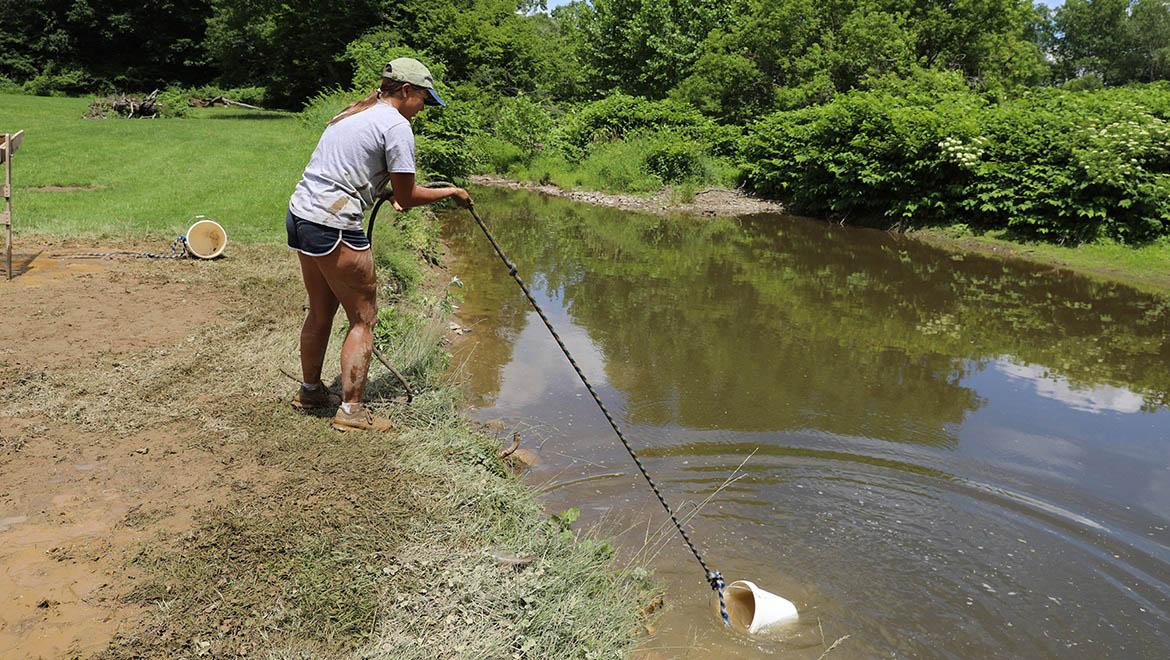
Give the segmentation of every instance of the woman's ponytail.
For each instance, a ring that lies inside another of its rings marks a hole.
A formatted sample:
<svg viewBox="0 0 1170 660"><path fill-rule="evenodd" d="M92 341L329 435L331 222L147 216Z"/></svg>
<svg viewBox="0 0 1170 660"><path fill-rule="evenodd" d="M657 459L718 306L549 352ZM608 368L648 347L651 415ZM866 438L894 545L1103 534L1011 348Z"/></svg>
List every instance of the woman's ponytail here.
<svg viewBox="0 0 1170 660"><path fill-rule="evenodd" d="M383 78L380 87L365 97L351 103L327 123L327 126L335 124L348 117L368 109L376 104L382 94L390 95L399 91L402 88L403 82Z"/></svg>

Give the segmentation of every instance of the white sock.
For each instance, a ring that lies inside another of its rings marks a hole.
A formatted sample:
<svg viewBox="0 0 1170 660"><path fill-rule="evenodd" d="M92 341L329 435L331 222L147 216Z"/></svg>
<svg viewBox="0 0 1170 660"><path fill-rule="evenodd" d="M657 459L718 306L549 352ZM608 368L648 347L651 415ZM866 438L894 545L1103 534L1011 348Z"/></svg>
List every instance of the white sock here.
<svg viewBox="0 0 1170 660"><path fill-rule="evenodd" d="M303 389L310 391L316 391L322 388L322 384L318 383L311 384L306 382L302 384Z"/></svg>
<svg viewBox="0 0 1170 660"><path fill-rule="evenodd" d="M354 403L344 402L339 405L346 414L351 414L362 404L358 403Z"/></svg>

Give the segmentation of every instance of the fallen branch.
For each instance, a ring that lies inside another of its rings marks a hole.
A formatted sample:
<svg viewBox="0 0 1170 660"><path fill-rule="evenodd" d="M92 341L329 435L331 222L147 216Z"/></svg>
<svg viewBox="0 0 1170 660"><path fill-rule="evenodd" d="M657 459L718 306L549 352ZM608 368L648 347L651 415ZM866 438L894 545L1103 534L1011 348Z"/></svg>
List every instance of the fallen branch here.
<svg viewBox="0 0 1170 660"><path fill-rule="evenodd" d="M214 106L233 107L240 107L248 109L261 110L264 108L253 105L233 100L221 95L209 98L197 98L193 97L188 99L189 103L195 107L210 107Z"/></svg>

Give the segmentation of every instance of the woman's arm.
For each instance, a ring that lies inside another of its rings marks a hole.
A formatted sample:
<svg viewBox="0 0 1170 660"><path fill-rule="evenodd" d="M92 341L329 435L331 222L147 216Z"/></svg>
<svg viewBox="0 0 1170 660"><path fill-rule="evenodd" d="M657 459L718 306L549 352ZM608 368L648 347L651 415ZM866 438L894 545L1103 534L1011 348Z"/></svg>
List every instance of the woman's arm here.
<svg viewBox="0 0 1170 660"><path fill-rule="evenodd" d="M464 208L470 208L472 201L466 190L456 187L428 188L417 186L414 173L390 173L390 181L394 196L394 202L397 210L406 210L412 207L426 205L450 197L455 197L455 203Z"/></svg>

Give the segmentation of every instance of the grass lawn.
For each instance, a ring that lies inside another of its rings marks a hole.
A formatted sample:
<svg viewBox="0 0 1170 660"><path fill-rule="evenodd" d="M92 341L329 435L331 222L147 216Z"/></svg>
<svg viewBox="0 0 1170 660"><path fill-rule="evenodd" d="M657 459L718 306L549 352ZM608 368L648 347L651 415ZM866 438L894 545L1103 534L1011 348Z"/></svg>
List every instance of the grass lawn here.
<svg viewBox="0 0 1170 660"><path fill-rule="evenodd" d="M194 215L211 215L225 227L232 241L275 242L283 240L283 219L289 198L322 129L303 125L296 114L228 108L191 109L191 118L145 120L81 119L92 99L0 95L0 132L26 131L22 146L13 161L15 231L28 230L60 237L99 236L130 236L169 239L184 233ZM80 188L75 190L39 190L47 187Z"/></svg>

